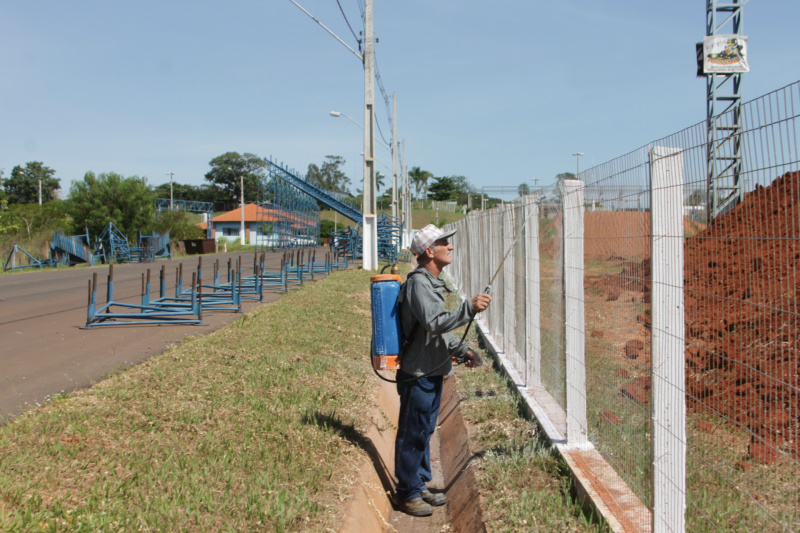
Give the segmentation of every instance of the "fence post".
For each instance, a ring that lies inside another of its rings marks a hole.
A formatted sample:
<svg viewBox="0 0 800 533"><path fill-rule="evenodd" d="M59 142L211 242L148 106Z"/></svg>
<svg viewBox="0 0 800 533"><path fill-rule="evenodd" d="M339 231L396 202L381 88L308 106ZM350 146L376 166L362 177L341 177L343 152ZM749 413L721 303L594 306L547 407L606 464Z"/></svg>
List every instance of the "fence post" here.
<svg viewBox="0 0 800 533"><path fill-rule="evenodd" d="M513 307L515 300L515 281L513 273L513 257L509 257L513 243L515 226L514 221L514 211L512 203L505 203L502 209L502 243L500 255L500 261L502 261L503 279L502 308L503 314L501 319L503 340L503 349L507 358L512 361L517 370L519 368L516 362L514 339L516 325L514 321L515 313Z"/></svg>
<svg viewBox="0 0 800 533"><path fill-rule="evenodd" d="M683 238L683 159L680 149L654 146L650 152L651 198L651 276L651 327L653 447L653 533L685 532L686 481L685 376L684 295L683 291L684 271Z"/></svg>
<svg viewBox="0 0 800 533"><path fill-rule="evenodd" d="M525 194L514 205L514 230L515 234L513 272L515 281L514 322L516 331L514 337L514 351L516 355L518 373L525 385L527 376L526 341L527 335L526 324L526 288L529 283L526 277L524 230L525 218Z"/></svg>
<svg viewBox="0 0 800 533"><path fill-rule="evenodd" d="M583 280L584 268L583 183L579 180L572 179L561 181L563 200L563 241L565 308L566 393L567 413L567 442L570 447L577 448L585 447L588 441L587 434L585 352L585 321Z"/></svg>
<svg viewBox="0 0 800 533"><path fill-rule="evenodd" d="M526 223L524 229L526 237L525 242L525 263L526 293L525 297L526 329L527 333L525 351L526 370L525 383L529 390L534 387L541 387L541 345L540 324L541 304L539 242L539 207L533 195L526 196L524 216L526 217Z"/></svg>
<svg viewBox="0 0 800 533"><path fill-rule="evenodd" d="M502 269L499 269L500 261L499 257L502 253L502 214L501 207L499 206L490 211L486 221L489 246L489 266L492 277L496 275L493 289L497 295L503 294L504 280ZM489 306L490 314L490 330L499 346L503 347L502 334L502 305Z"/></svg>

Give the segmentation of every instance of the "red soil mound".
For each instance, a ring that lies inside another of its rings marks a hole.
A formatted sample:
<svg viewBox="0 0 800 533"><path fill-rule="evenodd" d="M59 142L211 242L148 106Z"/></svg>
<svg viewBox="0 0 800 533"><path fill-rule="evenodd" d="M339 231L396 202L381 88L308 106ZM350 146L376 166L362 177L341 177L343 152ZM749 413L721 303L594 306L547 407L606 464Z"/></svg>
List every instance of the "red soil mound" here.
<svg viewBox="0 0 800 533"><path fill-rule="evenodd" d="M750 429L754 434L751 453L766 444L796 457L800 456L800 380L798 376L798 322L797 296L800 283L796 268L800 259L800 240L798 234L800 219L800 172L787 173L766 188L761 187L746 196L745 201L727 214L717 217L705 231L685 243L685 293L687 349L687 392L692 408L710 408Z"/></svg>
<svg viewBox="0 0 800 533"><path fill-rule="evenodd" d="M800 289L800 278L796 271L800 258L800 171L784 175L766 188L760 186L733 210L716 218L704 231L685 241L685 296L687 382L686 386L689 409L712 410L753 432L750 458L764 462L776 461L778 449L795 458L800 457L800 389L798 345L800 341L798 308L796 298ZM645 260L638 264L628 263L619 278L634 280L624 288L644 292L643 302L649 298L650 261Z"/></svg>

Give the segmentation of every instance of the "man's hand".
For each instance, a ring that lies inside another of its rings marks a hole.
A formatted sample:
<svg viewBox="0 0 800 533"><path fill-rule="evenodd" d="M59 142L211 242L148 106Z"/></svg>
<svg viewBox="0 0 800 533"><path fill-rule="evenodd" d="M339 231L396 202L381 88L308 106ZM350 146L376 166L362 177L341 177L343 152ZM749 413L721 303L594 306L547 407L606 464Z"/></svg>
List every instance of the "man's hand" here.
<svg viewBox="0 0 800 533"><path fill-rule="evenodd" d="M481 293L474 297L471 302L474 310L477 313L484 311L489 305L493 297L489 294Z"/></svg>
<svg viewBox="0 0 800 533"><path fill-rule="evenodd" d="M482 361L478 354L471 349L467 349L464 355L465 360L466 358L465 365L466 367L471 368L482 366Z"/></svg>

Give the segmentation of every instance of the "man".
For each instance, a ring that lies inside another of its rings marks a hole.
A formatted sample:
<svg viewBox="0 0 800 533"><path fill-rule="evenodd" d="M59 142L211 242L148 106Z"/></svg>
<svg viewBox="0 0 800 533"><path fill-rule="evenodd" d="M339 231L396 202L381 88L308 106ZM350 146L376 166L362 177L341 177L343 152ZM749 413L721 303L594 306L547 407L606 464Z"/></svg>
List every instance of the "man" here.
<svg viewBox="0 0 800 533"><path fill-rule="evenodd" d="M464 301L454 312L445 309L445 283L439 277L445 267L452 262L453 245L448 240L456 231L446 232L429 224L414 236L410 249L417 257L417 268L409 274L399 300L402 329L407 337L400 355L400 369L397 374L400 411L395 449L395 473L397 480L397 499L401 510L413 516L431 516L434 507L446 504L445 494L430 492L424 484L431 481L430 451L430 439L436 427L441 398L443 377L452 373L451 357L463 357L468 367L480 366L481 362L477 354L450 332L454 329L465 324L478 313L486 309L491 301L491 294L480 294L469 301Z"/></svg>

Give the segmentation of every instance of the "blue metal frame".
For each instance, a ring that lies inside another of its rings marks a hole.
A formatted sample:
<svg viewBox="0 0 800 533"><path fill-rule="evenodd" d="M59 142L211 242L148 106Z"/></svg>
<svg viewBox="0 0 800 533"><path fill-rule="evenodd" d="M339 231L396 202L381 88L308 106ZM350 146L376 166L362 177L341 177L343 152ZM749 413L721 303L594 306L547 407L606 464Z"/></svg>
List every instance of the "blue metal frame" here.
<svg viewBox="0 0 800 533"><path fill-rule="evenodd" d="M56 264L52 259L48 260L42 261L41 257L36 258L15 243L14 243L10 254L7 260L4 262L3 266L4 272L9 270L13 271L28 268L38 268L40 269L46 266L52 266ZM28 264L20 265L16 265L16 258L18 251L28 257L29 260Z"/></svg>
<svg viewBox="0 0 800 533"><path fill-rule="evenodd" d="M361 221L364 215L357 209L337 199L321 189L314 186L275 162L269 159L264 159L267 163L269 172L273 176L278 177L286 181L301 191L341 214L355 221Z"/></svg>
<svg viewBox="0 0 800 533"><path fill-rule="evenodd" d="M85 235L67 236L58 231L54 232L53 240L51 244L51 260L56 263L70 266L81 263L87 263L93 266L96 260L104 260L104 255L96 255L92 250L87 228Z"/></svg>

